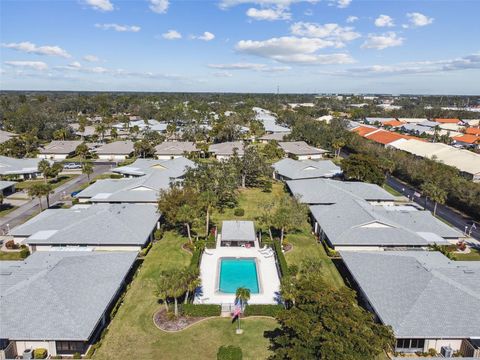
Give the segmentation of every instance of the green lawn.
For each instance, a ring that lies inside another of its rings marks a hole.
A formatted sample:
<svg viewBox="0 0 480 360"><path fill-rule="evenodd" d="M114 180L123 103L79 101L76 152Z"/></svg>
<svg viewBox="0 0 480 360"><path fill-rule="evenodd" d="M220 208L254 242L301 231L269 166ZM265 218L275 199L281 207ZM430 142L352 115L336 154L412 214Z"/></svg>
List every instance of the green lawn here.
<svg viewBox="0 0 480 360"><path fill-rule="evenodd" d="M472 248L470 253L466 254L460 254L456 253L454 254L457 260L460 261L480 261L480 250L476 248Z"/></svg>
<svg viewBox="0 0 480 360"><path fill-rule="evenodd" d="M10 252L0 251L0 261L5 260L22 260L19 250L18 252Z"/></svg>
<svg viewBox="0 0 480 360"><path fill-rule="evenodd" d="M152 318L154 313L161 305L157 303L154 293L153 279L163 270L172 267L181 267L187 265L191 256L181 249L181 245L188 240L172 232L166 232L164 238L155 244L150 251L127 292L123 303L110 325L107 333L95 355L94 359L183 359L187 358L204 359L214 359L219 346L233 344L241 347L244 354L244 359L262 359L268 356L268 340L263 337L263 332L274 328L276 324L275 320L252 318L241 322L246 332L242 335L235 335L235 324L231 324L229 319L216 318L194 325L190 328L179 333L165 333L154 326Z"/></svg>
<svg viewBox="0 0 480 360"><path fill-rule="evenodd" d="M68 175L62 175L57 178L57 180L53 179L48 180L48 183L52 185L53 189L54 189L64 184L68 181L78 176L77 174L72 174ZM28 180L16 183L15 187L18 191L26 189L36 183L44 183L44 179L37 179L35 180Z"/></svg>
<svg viewBox="0 0 480 360"><path fill-rule="evenodd" d="M392 195L395 196L402 196L402 194L387 184L385 184L384 183L383 188Z"/></svg>

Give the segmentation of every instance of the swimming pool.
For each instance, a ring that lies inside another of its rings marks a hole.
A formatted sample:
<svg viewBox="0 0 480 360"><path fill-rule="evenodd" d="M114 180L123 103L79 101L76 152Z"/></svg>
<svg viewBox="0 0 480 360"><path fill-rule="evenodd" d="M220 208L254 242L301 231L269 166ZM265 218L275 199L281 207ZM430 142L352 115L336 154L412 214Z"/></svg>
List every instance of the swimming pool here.
<svg viewBox="0 0 480 360"><path fill-rule="evenodd" d="M223 293L235 293L238 287L243 287L248 288L252 294L259 294L259 287L256 262L254 258L220 258L219 291Z"/></svg>

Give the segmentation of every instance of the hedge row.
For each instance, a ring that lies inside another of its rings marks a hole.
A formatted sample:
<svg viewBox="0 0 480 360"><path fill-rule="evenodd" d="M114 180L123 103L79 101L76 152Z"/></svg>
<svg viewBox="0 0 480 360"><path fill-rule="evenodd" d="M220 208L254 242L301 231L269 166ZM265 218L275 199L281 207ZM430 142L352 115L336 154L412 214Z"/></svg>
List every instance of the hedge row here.
<svg viewBox="0 0 480 360"><path fill-rule="evenodd" d="M190 263L190 267L193 268L198 268L200 265L201 256L202 254L202 250L197 248L195 248L192 255Z"/></svg>
<svg viewBox="0 0 480 360"><path fill-rule="evenodd" d="M255 305L247 305L245 309L244 315L247 316L266 316L275 317L285 308L281 305L262 305L259 304Z"/></svg>
<svg viewBox="0 0 480 360"><path fill-rule="evenodd" d="M274 241L273 243L280 269L281 275L284 276L288 276L289 272L287 263L283 253L281 245L278 241Z"/></svg>
<svg viewBox="0 0 480 360"><path fill-rule="evenodd" d="M202 317L221 316L221 305L205 304L182 304L182 311L183 315L187 316L196 317Z"/></svg>

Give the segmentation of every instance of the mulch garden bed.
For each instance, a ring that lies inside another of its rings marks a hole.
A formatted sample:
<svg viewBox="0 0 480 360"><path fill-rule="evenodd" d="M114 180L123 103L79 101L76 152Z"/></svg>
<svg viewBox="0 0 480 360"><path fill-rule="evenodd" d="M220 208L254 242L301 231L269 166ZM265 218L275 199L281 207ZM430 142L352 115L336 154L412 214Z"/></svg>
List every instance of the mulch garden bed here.
<svg viewBox="0 0 480 360"><path fill-rule="evenodd" d="M180 316L176 318L168 314L167 313L166 309L162 308L154 315L154 322L157 327L164 331L169 331L174 332L183 330L193 324L203 320L206 317L192 317Z"/></svg>
<svg viewBox="0 0 480 360"><path fill-rule="evenodd" d="M285 253L292 250L293 249L293 245L291 244L286 244L288 245L284 245L283 249Z"/></svg>

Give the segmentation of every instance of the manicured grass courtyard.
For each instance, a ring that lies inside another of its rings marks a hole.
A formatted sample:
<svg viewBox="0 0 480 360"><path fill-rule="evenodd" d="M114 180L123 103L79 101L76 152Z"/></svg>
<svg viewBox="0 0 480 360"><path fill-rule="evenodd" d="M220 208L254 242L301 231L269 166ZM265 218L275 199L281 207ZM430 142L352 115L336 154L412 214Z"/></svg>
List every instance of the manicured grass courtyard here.
<svg viewBox="0 0 480 360"><path fill-rule="evenodd" d="M181 245L188 240L172 232L166 232L163 239L158 242L153 246L126 293L123 304L108 328L108 332L94 356L95 359L183 359L187 358L204 359L214 359L218 348L222 345L236 345L242 348L245 359L262 359L268 357L268 339L263 337L264 331L273 329L276 325L275 319L253 318L242 321L242 326L245 330L244 335L235 335L235 324L230 324L230 319L217 318L198 323L187 329L178 333L165 333L155 327L152 319L153 315L162 305L158 304L154 292L154 280L162 270L174 267L181 267L189 264L190 255L181 249Z"/></svg>
<svg viewBox="0 0 480 360"><path fill-rule="evenodd" d="M11 261L12 260L23 260L21 256L19 251L0 251L0 261L7 260Z"/></svg>
<svg viewBox="0 0 480 360"><path fill-rule="evenodd" d="M471 252L466 254L463 254L455 253L455 257L457 261L480 261L480 249L476 248L471 248Z"/></svg>
<svg viewBox="0 0 480 360"><path fill-rule="evenodd" d="M56 179L49 179L48 182L52 187L54 189L66 183L67 182L80 175L74 174L70 174L68 175L61 175ZM44 179L36 179L34 180L27 180L16 183L15 187L17 191L28 189L30 187L34 184L39 183L44 183Z"/></svg>

